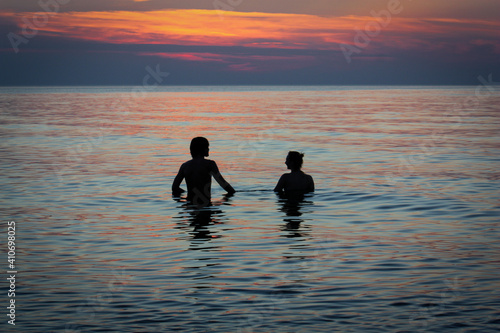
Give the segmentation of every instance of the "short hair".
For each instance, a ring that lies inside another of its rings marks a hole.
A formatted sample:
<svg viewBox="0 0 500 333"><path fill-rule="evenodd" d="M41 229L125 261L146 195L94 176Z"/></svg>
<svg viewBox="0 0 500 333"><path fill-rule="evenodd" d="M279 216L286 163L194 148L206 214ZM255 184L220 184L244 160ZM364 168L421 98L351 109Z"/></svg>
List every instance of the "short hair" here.
<svg viewBox="0 0 500 333"><path fill-rule="evenodd" d="M289 151L288 156L289 161L299 168L301 168L302 167L304 154L296 151Z"/></svg>
<svg viewBox="0 0 500 333"><path fill-rule="evenodd" d="M206 156L206 151L209 147L209 142L206 138L202 137L196 137L191 140L190 148L190 152L193 157L197 155L201 155Z"/></svg>

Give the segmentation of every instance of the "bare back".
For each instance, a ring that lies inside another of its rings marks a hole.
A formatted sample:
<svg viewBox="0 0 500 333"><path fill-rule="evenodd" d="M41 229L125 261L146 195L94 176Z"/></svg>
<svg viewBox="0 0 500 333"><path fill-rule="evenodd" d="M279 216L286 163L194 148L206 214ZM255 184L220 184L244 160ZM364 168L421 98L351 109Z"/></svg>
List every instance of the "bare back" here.
<svg viewBox="0 0 500 333"><path fill-rule="evenodd" d="M173 191L177 190L183 179L185 179L188 192L188 200L196 202L198 204L209 204L211 197L211 178L213 177L219 184L222 187L229 193L234 193L235 191L227 181L221 175L215 161L202 158L193 158L193 159L182 164L172 186Z"/></svg>
<svg viewBox="0 0 500 333"><path fill-rule="evenodd" d="M217 167L214 161L206 159L193 159L186 162L181 166L181 170L186 182L188 193L188 198L193 198L196 196L202 196L208 199L211 197L211 179L212 175Z"/></svg>
<svg viewBox="0 0 500 333"><path fill-rule="evenodd" d="M274 190L277 192L285 191L290 193L297 192L305 193L314 191L314 182L311 176L306 174L301 171L293 172L287 174L283 174L277 184Z"/></svg>

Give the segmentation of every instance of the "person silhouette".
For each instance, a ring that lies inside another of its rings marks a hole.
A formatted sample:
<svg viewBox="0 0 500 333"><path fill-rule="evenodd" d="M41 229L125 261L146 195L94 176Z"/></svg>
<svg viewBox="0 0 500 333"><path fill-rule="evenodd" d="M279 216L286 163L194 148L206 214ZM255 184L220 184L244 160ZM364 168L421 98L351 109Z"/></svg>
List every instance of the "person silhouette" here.
<svg viewBox="0 0 500 333"><path fill-rule="evenodd" d="M205 158L209 156L209 141L203 137L196 137L191 140L190 151L192 159L182 164L172 184L172 195L177 196L186 191L180 188L180 184L185 180L188 192L187 197L188 201L194 204L203 206L210 205L211 199L211 178L213 177L222 188L229 194L234 194L235 190L223 177L219 171L216 162Z"/></svg>
<svg viewBox="0 0 500 333"><path fill-rule="evenodd" d="M301 169L303 162L303 156L305 155L296 151L289 151L285 163L287 167L292 172L283 174L280 178L274 190L276 192L279 194L292 195L309 193L310 192L314 192L315 188L313 178L309 175L304 173Z"/></svg>

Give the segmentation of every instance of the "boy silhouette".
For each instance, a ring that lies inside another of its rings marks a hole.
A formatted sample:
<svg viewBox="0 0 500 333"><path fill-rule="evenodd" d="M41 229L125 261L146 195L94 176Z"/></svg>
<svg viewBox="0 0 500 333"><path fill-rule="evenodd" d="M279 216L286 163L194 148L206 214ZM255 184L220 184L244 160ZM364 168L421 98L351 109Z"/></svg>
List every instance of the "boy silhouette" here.
<svg viewBox="0 0 500 333"><path fill-rule="evenodd" d="M198 205L205 205L210 204L211 194L211 176L215 179L220 186L230 194L236 193L234 188L223 178L218 169L216 162L205 158L209 156L209 143L207 139L203 137L196 137L191 140L190 149L192 159L182 164L177 175L174 180L172 186L172 195L178 196L185 191L179 187L185 178L188 193L187 200Z"/></svg>
<svg viewBox="0 0 500 333"><path fill-rule="evenodd" d="M276 192L280 194L302 194L310 192L314 192L315 188L313 178L309 175L305 174L301 169L303 162L303 158L304 154L294 151L289 151L285 163L287 167L291 172L282 175L279 180L274 190Z"/></svg>

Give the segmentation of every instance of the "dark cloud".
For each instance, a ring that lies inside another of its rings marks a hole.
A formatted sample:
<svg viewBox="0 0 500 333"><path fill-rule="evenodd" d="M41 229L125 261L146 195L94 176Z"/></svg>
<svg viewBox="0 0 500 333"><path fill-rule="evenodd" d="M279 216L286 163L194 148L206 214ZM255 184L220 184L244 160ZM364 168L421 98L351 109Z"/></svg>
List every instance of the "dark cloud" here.
<svg viewBox="0 0 500 333"><path fill-rule="evenodd" d="M477 75L487 75L492 73L495 80L500 76L500 66L493 56L494 52L490 46L479 45L470 50L470 54L477 52L481 54L481 61L471 61L467 58L450 61L438 53L427 55L399 50L384 54L362 54L353 58L350 64L346 62L342 53L337 51L268 49L237 47L164 45L120 45L55 38L40 36L31 40L18 54L11 52L4 52L2 57L0 85L140 85L146 72L145 68L159 65L162 71L167 71L171 74L161 84L174 85L197 84L385 84L393 85L436 84L477 84ZM244 59L246 55L250 64L252 56L311 56L315 60L306 63L300 68L278 71L251 72L230 70L227 64L216 62L198 62L167 58L151 55L140 57L139 53L147 51L153 53L178 52L197 53L211 53L223 55L239 55Z"/></svg>

